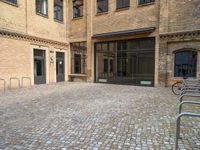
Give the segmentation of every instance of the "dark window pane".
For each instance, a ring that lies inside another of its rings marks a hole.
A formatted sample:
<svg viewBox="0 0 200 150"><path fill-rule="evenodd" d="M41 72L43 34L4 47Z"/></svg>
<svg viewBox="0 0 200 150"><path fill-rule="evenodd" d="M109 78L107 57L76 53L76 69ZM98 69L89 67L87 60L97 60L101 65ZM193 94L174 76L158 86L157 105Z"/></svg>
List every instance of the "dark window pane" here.
<svg viewBox="0 0 200 150"><path fill-rule="evenodd" d="M63 0L54 0L54 19L61 21L63 21Z"/></svg>
<svg viewBox="0 0 200 150"><path fill-rule="evenodd" d="M76 18L84 16L83 15L83 0L74 0L73 3L73 17Z"/></svg>
<svg viewBox="0 0 200 150"><path fill-rule="evenodd" d="M75 62L74 67L75 67L74 70L76 74L80 74L81 72L81 55L79 54L75 54L74 57L74 64Z"/></svg>
<svg viewBox="0 0 200 150"><path fill-rule="evenodd" d="M47 15L48 9L47 0L36 0L36 12L44 15Z"/></svg>
<svg viewBox="0 0 200 150"><path fill-rule="evenodd" d="M113 64L114 66L113 61L111 58L110 63L110 73L113 73Z"/></svg>
<svg viewBox="0 0 200 150"><path fill-rule="evenodd" d="M129 7L130 5L130 0L119 0L115 1L117 2L116 7L117 5L117 9Z"/></svg>
<svg viewBox="0 0 200 150"><path fill-rule="evenodd" d="M5 0L12 3L17 4L17 0Z"/></svg>
<svg viewBox="0 0 200 150"><path fill-rule="evenodd" d="M104 59L104 73L108 73L108 59Z"/></svg>
<svg viewBox="0 0 200 150"><path fill-rule="evenodd" d="M197 52L189 51L184 51L180 52L176 52L175 54L175 58L174 75L176 77L182 77L186 76L187 77L196 77L196 72L197 56Z"/></svg>
<svg viewBox="0 0 200 150"><path fill-rule="evenodd" d="M155 2L155 0L139 0L139 5L141 4L152 3L150 2Z"/></svg>
<svg viewBox="0 0 200 150"><path fill-rule="evenodd" d="M108 10L108 0L97 0L97 13L107 12Z"/></svg>

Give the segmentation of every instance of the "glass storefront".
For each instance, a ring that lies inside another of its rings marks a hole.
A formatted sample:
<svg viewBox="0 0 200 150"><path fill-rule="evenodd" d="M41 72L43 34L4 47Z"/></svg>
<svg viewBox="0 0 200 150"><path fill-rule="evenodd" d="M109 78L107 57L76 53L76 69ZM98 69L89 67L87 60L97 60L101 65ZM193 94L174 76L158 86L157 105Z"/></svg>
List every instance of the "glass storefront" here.
<svg viewBox="0 0 200 150"><path fill-rule="evenodd" d="M96 69L95 78L96 82L111 83L126 84L130 84L148 86L154 86L154 80L155 58L155 39L153 38L144 38L142 39L136 39L130 40L95 43L95 71Z"/></svg>

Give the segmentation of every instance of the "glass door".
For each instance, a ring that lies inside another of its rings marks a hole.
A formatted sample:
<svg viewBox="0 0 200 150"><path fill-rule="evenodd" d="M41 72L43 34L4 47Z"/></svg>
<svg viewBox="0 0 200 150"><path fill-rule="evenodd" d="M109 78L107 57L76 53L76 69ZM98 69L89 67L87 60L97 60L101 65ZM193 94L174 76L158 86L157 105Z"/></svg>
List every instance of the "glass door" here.
<svg viewBox="0 0 200 150"><path fill-rule="evenodd" d="M45 52L44 50L40 50L34 49L34 83L37 84L45 84L46 82L46 78L45 63Z"/></svg>
<svg viewBox="0 0 200 150"><path fill-rule="evenodd" d="M64 81L64 53L58 52L56 52L56 74L57 82L61 82Z"/></svg>

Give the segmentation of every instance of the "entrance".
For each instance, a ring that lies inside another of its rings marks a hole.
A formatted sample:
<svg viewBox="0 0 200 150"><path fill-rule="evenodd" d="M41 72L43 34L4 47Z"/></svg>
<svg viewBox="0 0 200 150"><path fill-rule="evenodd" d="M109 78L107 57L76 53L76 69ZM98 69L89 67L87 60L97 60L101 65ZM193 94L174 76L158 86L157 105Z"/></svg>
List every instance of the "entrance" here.
<svg viewBox="0 0 200 150"><path fill-rule="evenodd" d="M45 69L46 71L45 64L45 51L43 50L34 49L34 83L37 84L45 84L46 82L46 73Z"/></svg>
<svg viewBox="0 0 200 150"><path fill-rule="evenodd" d="M125 84L129 84L149 86L153 86L154 84L154 71L155 67L154 66L155 60L154 55L155 57L155 45L154 38L145 38L143 39L139 39L124 41L114 41L110 42L96 43L95 47L96 53L95 61L96 65L96 82L113 83Z"/></svg>
<svg viewBox="0 0 200 150"><path fill-rule="evenodd" d="M56 52L56 74L57 82L61 82L64 81L64 53L58 52Z"/></svg>

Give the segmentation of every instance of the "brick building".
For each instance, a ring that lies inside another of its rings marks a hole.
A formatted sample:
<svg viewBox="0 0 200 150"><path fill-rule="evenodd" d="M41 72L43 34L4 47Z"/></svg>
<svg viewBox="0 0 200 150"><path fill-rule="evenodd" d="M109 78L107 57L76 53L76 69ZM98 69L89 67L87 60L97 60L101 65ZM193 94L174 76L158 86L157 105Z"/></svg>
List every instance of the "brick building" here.
<svg viewBox="0 0 200 150"><path fill-rule="evenodd" d="M169 85L173 82L182 78L183 74L191 77L200 78L200 4L199 0L100 0L37 0L33 1L23 0L0 0L0 78L6 80L6 88L15 88L19 86L28 86L31 79L31 84L41 84L58 82L63 81L79 81L126 84L150 86L164 86ZM0 87L3 87L3 80L0 80Z"/></svg>

